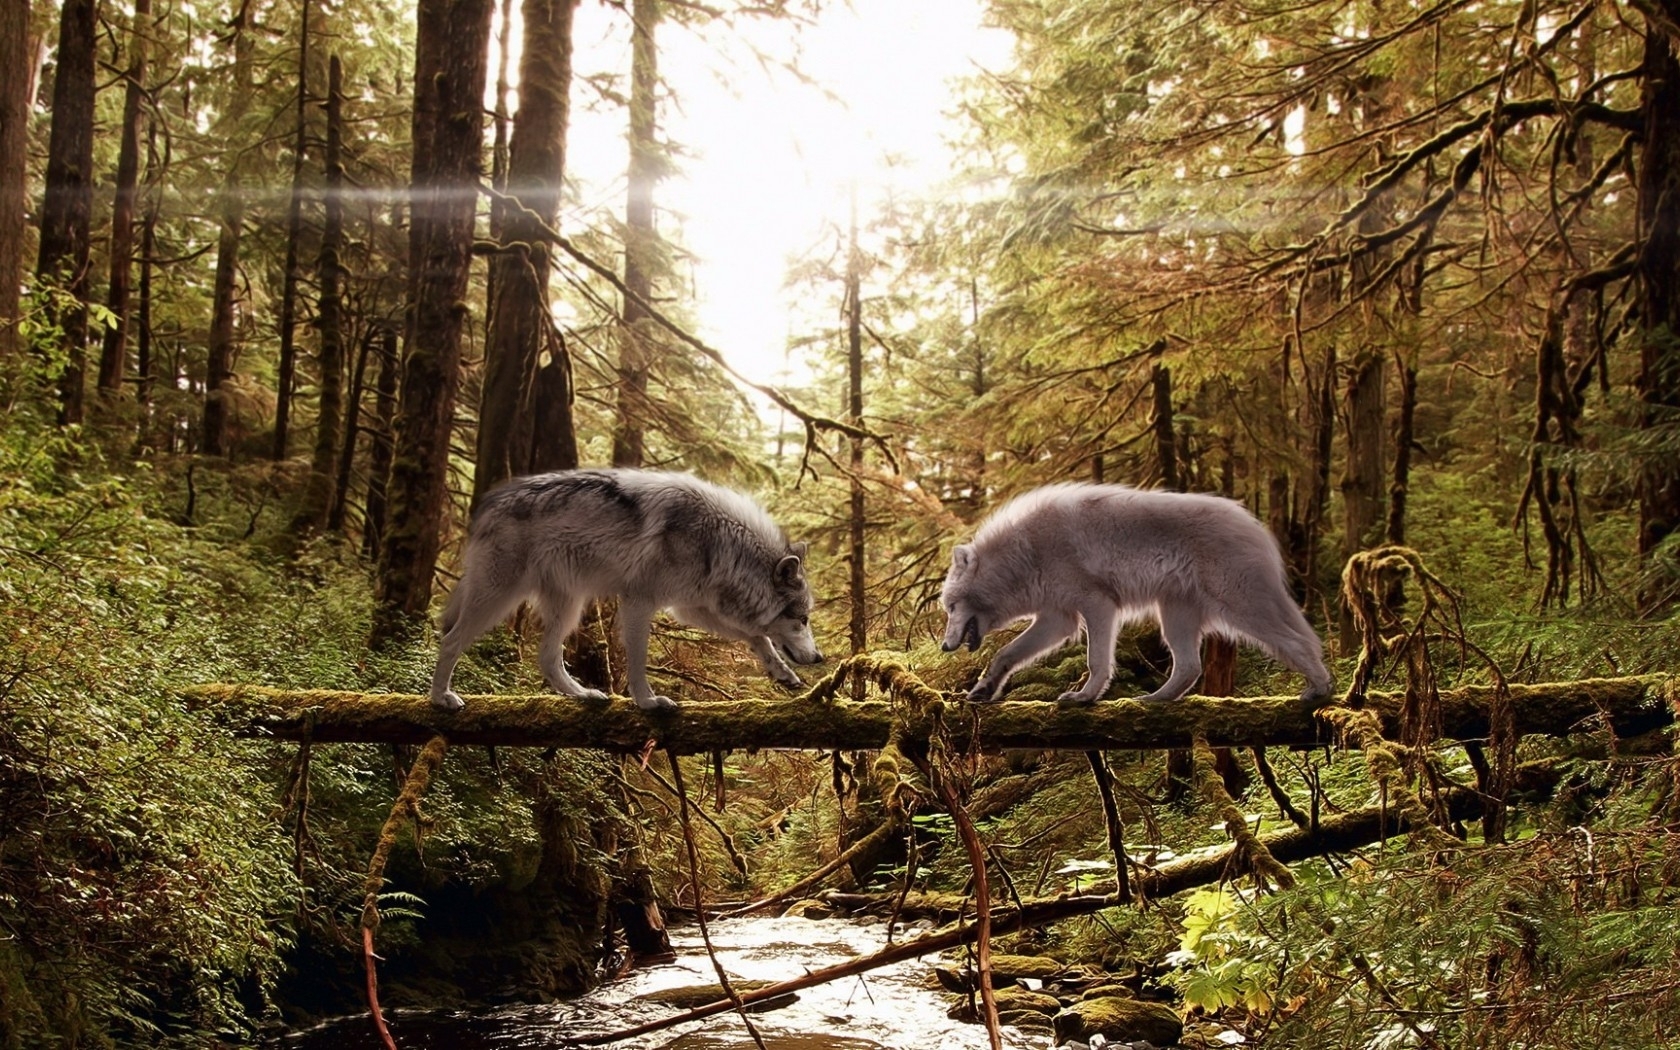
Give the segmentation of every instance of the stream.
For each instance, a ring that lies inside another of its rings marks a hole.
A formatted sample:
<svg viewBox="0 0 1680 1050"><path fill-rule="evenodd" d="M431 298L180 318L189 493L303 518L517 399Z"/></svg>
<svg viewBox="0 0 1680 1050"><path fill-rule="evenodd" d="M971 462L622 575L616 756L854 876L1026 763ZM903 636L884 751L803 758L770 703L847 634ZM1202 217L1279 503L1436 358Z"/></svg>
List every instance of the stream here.
<svg viewBox="0 0 1680 1050"><path fill-rule="evenodd" d="M793 1005L751 1016L769 1049L780 1050L978 1050L987 1046L985 1027L949 1020L947 1001L931 982L932 957L911 960L801 991ZM637 971L581 997L556 1004L466 1011L387 1012L387 1020L399 1050L505 1050L567 1047L571 1038L628 1028L676 1011L640 998L657 990L717 982L697 927L672 928L677 961ZM885 945L885 928L880 922L856 923L841 919L751 918L712 923L708 928L717 954L731 979L780 981L878 950ZM738 1050L755 1046L740 1017L732 1012L612 1044L609 1050ZM381 1050L371 1019L363 1015L335 1020L284 1037L271 1045L288 1050ZM1004 1027L1005 1050L1047 1050L1049 1034Z"/></svg>

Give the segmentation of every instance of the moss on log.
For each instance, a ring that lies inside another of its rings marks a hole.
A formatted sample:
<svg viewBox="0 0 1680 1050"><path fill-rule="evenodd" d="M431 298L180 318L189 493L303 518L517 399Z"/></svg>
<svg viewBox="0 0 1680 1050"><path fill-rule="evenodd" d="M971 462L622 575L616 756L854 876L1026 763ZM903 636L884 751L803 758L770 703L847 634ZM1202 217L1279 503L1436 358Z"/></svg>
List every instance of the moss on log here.
<svg viewBox="0 0 1680 1050"><path fill-rule="evenodd" d="M675 712L643 712L623 698L598 703L551 695L469 697L464 710L436 710L423 695L280 690L245 685L204 685L183 691L190 704L211 710L239 736L324 742L424 743L441 733L453 744L587 748L637 753L651 740L680 754L741 749L878 749L887 743L895 718L903 720L902 739L923 740L943 729L952 748L1114 750L1189 748L1198 729L1211 746L1304 746L1331 741L1334 731L1318 714L1330 701L1304 702L1294 697L1217 698L1193 696L1171 703L1146 704L1125 700L1078 706L1039 702L1007 702L977 707L952 698L919 705L872 699L859 703L802 697L686 702ZM1618 735L1629 736L1673 723L1675 680L1666 674L1511 686L1518 733L1560 736L1602 726L1605 717ZM1470 686L1441 692L1442 737L1461 740L1486 738L1491 687ZM1381 721L1385 735L1395 735L1401 695L1378 693L1363 702ZM824 696L821 682L811 692Z"/></svg>

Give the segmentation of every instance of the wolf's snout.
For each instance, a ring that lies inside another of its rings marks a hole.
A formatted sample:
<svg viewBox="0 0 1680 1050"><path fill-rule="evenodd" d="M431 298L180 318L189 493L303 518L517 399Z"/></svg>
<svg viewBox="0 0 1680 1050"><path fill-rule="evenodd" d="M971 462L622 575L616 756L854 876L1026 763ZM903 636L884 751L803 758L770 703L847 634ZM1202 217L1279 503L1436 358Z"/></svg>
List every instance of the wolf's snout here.
<svg viewBox="0 0 1680 1050"><path fill-rule="evenodd" d="M941 647L944 652L953 652L965 645L972 651L977 651L981 640L981 635L977 616L972 616L967 619L958 635L953 641L948 631L946 639L942 641Z"/></svg>

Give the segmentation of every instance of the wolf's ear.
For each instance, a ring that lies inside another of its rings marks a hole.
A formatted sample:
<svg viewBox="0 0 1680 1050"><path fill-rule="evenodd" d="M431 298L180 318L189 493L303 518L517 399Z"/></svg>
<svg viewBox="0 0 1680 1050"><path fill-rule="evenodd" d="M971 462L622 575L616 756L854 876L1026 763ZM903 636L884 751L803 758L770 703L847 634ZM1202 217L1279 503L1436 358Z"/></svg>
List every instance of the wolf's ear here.
<svg viewBox="0 0 1680 1050"><path fill-rule="evenodd" d="M807 554L808 546L806 542L802 541L789 543L789 552L802 560Z"/></svg>
<svg viewBox="0 0 1680 1050"><path fill-rule="evenodd" d="M960 573L965 573L972 569L975 562L975 552L973 546L969 544L963 544L954 548L952 554L952 563L953 571Z"/></svg>
<svg viewBox="0 0 1680 1050"><path fill-rule="evenodd" d="M796 554L791 554L782 558L775 569L775 578L778 583L789 585L797 584L803 580L802 561L800 556Z"/></svg>

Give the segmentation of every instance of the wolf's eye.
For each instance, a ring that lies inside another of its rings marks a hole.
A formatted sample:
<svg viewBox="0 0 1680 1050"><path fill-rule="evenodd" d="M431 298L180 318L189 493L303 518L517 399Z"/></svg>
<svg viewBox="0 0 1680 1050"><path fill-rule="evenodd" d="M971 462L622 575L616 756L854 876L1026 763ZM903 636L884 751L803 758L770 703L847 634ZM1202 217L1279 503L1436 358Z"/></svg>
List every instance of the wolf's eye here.
<svg viewBox="0 0 1680 1050"><path fill-rule="evenodd" d="M801 626L808 626L809 621L808 616L802 616L798 619Z"/></svg>

